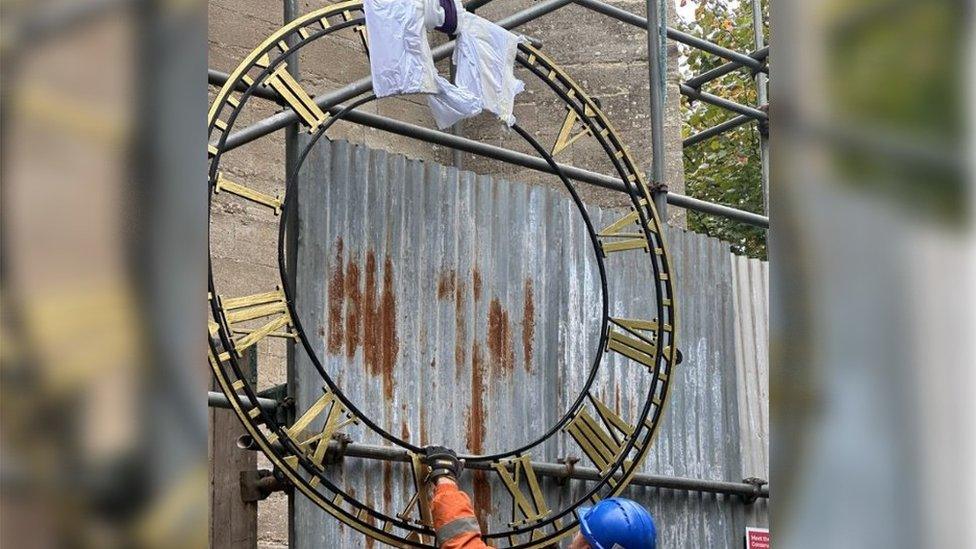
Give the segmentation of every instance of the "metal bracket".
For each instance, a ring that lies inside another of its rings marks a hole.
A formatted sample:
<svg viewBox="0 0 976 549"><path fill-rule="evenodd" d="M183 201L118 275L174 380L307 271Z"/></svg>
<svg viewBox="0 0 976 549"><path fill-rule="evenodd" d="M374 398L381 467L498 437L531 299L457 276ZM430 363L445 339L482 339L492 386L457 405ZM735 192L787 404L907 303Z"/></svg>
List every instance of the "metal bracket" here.
<svg viewBox="0 0 976 549"><path fill-rule="evenodd" d="M326 451L323 463L328 464L340 464L344 459L347 447L353 440L350 436L341 432L333 434L332 440L338 443L334 445L330 443Z"/></svg>
<svg viewBox="0 0 976 549"><path fill-rule="evenodd" d="M284 396L279 402L275 412L276 419L279 423L284 424L290 423L295 418L293 418L295 407L295 401L294 397L288 396Z"/></svg>
<svg viewBox="0 0 976 549"><path fill-rule="evenodd" d="M580 460L579 456L569 455L564 458L558 458L557 463L564 465L566 470L565 474L557 478L556 483L560 486L564 486L568 479L572 478L574 474L576 465Z"/></svg>
<svg viewBox="0 0 976 549"><path fill-rule="evenodd" d="M283 401L288 397L287 390L287 383L283 384L279 384L269 388L262 390L257 393L257 397L264 397L279 401Z"/></svg>
<svg viewBox="0 0 976 549"><path fill-rule="evenodd" d="M649 189L652 194L655 193L661 192L665 193L669 192L669 187L666 183L660 182L650 182Z"/></svg>
<svg viewBox="0 0 976 549"><path fill-rule="evenodd" d="M278 491L284 491L290 489L290 483L279 474L270 470L262 469L263 470L243 471L240 472L240 477L241 497L243 502L255 502L266 499L271 494Z"/></svg>
<svg viewBox="0 0 976 549"><path fill-rule="evenodd" d="M753 504L759 497L762 487L769 484L765 479L755 477L751 477L743 479L743 483L751 485L756 488L751 496L741 496L745 504Z"/></svg>
<svg viewBox="0 0 976 549"><path fill-rule="evenodd" d="M768 118L769 108L769 104L767 103L758 107L759 110L767 114L767 119L757 121L758 131L759 129L760 134L764 139L768 139L769 135L769 122Z"/></svg>

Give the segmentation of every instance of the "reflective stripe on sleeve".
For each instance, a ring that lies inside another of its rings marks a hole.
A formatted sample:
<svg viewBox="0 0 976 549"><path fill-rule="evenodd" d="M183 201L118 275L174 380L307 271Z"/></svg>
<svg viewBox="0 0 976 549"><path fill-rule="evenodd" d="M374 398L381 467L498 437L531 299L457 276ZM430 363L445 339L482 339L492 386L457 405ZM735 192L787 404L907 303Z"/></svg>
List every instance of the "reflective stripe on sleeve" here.
<svg viewBox="0 0 976 549"><path fill-rule="evenodd" d="M466 517L456 519L446 524L436 531L436 545L440 547L447 542L457 536L470 533L480 534L481 532L479 523L475 517Z"/></svg>

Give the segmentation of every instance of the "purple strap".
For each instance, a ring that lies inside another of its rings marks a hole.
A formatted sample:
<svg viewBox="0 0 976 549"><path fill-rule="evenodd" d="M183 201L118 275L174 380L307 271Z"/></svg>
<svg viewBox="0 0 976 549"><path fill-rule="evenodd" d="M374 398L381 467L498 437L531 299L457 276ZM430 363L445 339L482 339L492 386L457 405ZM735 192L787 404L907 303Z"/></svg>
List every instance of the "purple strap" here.
<svg viewBox="0 0 976 549"><path fill-rule="evenodd" d="M458 21L458 16L454 0L439 0L440 5L443 9L445 14L444 23L434 29L452 36L456 33Z"/></svg>

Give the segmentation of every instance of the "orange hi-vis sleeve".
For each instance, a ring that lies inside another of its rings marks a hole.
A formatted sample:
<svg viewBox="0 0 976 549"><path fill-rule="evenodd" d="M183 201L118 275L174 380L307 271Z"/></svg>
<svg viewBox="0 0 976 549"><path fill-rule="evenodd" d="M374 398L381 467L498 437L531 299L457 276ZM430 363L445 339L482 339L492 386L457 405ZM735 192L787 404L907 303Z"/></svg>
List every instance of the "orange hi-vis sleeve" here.
<svg viewBox="0 0 976 549"><path fill-rule="evenodd" d="M432 501L432 510L436 535L436 545L442 549L484 549L489 547L481 540L481 530L469 497L454 484L445 482L436 486L435 494Z"/></svg>

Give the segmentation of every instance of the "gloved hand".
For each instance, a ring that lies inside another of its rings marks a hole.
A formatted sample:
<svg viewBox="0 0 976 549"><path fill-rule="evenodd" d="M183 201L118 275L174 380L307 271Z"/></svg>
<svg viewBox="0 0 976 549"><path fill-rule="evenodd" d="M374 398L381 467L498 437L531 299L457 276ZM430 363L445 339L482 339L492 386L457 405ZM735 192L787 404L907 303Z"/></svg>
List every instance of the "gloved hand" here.
<svg viewBox="0 0 976 549"><path fill-rule="evenodd" d="M424 463L430 467L431 471L426 478L426 482L431 483L442 477L447 477L456 481L460 475L464 465L463 461L458 459L456 453L451 449L441 446L429 446L424 449Z"/></svg>

